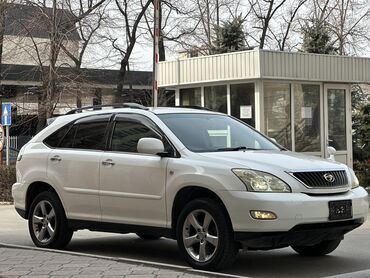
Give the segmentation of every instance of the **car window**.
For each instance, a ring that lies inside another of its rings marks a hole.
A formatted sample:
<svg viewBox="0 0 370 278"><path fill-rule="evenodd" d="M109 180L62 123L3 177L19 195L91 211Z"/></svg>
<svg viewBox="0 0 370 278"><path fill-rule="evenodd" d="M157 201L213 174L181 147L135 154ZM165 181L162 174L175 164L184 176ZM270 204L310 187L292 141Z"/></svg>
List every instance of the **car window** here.
<svg viewBox="0 0 370 278"><path fill-rule="evenodd" d="M73 148L82 149L86 149L103 150L105 143L105 134L107 123L101 122L92 122L86 123L79 124L74 139Z"/></svg>
<svg viewBox="0 0 370 278"><path fill-rule="evenodd" d="M245 149L260 150L279 150L278 146L274 144L268 139L247 125L226 115L214 114L204 114L191 113L187 114L165 114L159 115L160 119L167 125L183 144L190 150L196 152L234 151L235 150Z"/></svg>
<svg viewBox="0 0 370 278"><path fill-rule="evenodd" d="M82 118L75 122L73 126L64 137L62 141L59 146L61 148L71 148L93 150L103 150L105 146L105 142L107 126L109 122L111 115L96 115L89 117Z"/></svg>
<svg viewBox="0 0 370 278"><path fill-rule="evenodd" d="M68 132L63 139L59 146L61 148L72 148L75 136L77 129L78 126L76 125L74 125Z"/></svg>
<svg viewBox="0 0 370 278"><path fill-rule="evenodd" d="M69 124L67 124L49 136L44 140L44 143L50 147L54 148L59 146L59 145L61 141L68 131L70 129L71 125Z"/></svg>
<svg viewBox="0 0 370 278"><path fill-rule="evenodd" d="M148 137L161 139L159 135L153 131L148 127L139 122L133 121L116 121L112 137L111 146L111 151L130 152L137 152L137 145L138 141L142 138L148 138Z"/></svg>

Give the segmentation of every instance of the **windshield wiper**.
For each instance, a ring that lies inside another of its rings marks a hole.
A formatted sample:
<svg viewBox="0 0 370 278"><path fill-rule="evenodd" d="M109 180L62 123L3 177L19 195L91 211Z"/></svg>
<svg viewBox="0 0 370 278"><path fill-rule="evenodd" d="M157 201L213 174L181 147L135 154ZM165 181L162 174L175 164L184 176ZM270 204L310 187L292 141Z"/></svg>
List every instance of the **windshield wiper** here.
<svg viewBox="0 0 370 278"><path fill-rule="evenodd" d="M232 147L220 148L216 150L219 151L232 151L247 150L257 150L256 148L252 148L244 146L239 146L237 147Z"/></svg>

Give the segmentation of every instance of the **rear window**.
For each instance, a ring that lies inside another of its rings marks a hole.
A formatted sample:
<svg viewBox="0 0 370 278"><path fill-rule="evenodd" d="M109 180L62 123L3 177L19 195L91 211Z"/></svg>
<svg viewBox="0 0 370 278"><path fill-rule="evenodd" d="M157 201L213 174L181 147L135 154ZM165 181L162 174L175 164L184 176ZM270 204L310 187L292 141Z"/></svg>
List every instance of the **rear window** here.
<svg viewBox="0 0 370 278"><path fill-rule="evenodd" d="M44 140L44 143L51 147L58 148L73 148L77 149L98 150L103 150L105 146L106 138L106 134L107 128L111 114L106 114L102 115L96 115L80 119L75 122L71 128L72 123L63 127L54 133Z"/></svg>
<svg viewBox="0 0 370 278"><path fill-rule="evenodd" d="M50 147L54 148L59 146L60 143L64 137L67 133L71 126L70 124L67 124L55 132L44 140L44 143Z"/></svg>

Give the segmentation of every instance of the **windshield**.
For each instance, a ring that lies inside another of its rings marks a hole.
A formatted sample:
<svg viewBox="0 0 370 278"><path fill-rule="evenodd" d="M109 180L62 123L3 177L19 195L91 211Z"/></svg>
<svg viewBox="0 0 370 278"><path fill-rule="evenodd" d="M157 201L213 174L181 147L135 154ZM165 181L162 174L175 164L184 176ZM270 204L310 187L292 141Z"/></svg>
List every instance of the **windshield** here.
<svg viewBox="0 0 370 278"><path fill-rule="evenodd" d="M245 124L226 115L210 114L202 114L190 113L179 114L163 114L158 116L171 130L188 149L195 152L237 151L240 150L278 150L281 149L269 140L259 133Z"/></svg>

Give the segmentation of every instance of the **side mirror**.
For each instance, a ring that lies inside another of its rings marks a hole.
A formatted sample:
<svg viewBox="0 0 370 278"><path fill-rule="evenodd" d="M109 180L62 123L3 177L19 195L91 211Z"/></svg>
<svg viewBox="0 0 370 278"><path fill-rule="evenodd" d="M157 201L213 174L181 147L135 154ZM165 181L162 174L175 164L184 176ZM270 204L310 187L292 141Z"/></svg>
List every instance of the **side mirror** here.
<svg viewBox="0 0 370 278"><path fill-rule="evenodd" d="M335 161L335 159L336 149L334 147L328 146L327 149L327 151L329 155L328 159L334 161Z"/></svg>
<svg viewBox="0 0 370 278"><path fill-rule="evenodd" d="M140 153L148 154L152 154L156 155L164 152L164 146L162 141L158 139L154 138L141 138L138 142L137 147L137 151Z"/></svg>

